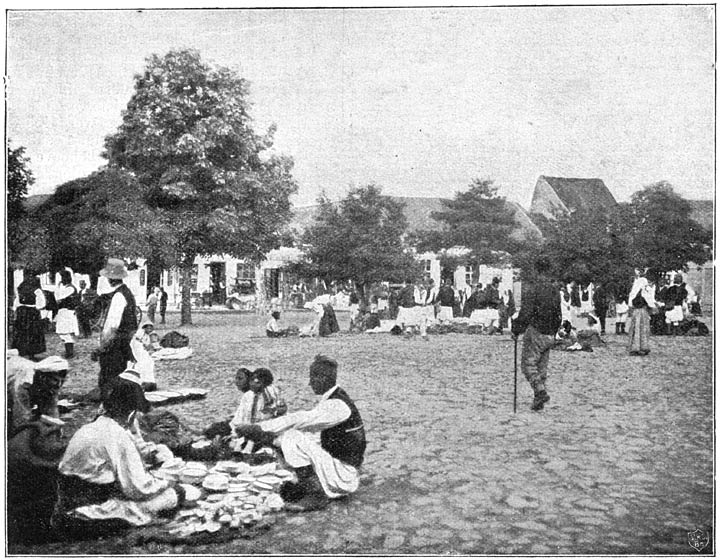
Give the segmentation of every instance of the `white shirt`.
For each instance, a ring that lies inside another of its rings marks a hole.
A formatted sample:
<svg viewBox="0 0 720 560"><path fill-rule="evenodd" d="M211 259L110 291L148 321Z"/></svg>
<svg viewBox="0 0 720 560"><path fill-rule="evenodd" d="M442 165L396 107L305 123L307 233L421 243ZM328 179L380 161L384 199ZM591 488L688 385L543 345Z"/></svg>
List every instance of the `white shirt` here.
<svg viewBox="0 0 720 560"><path fill-rule="evenodd" d="M42 289L37 289L34 291L35 297L35 303L34 307L39 310L45 309L46 303L46 299L44 293ZM20 305L18 296L15 296L13 308L15 311Z"/></svg>
<svg viewBox="0 0 720 560"><path fill-rule="evenodd" d="M76 290L72 284L69 285L59 284L55 291L55 298L57 302L68 297L72 295Z"/></svg>
<svg viewBox="0 0 720 560"><path fill-rule="evenodd" d="M111 331L119 328L127 301L123 295L117 292L117 290L120 286L114 288L116 293L113 296L111 301L106 319L104 324L101 338L105 339L111 335Z"/></svg>
<svg viewBox="0 0 720 560"><path fill-rule="evenodd" d="M59 466L60 473L67 475L74 475L88 482L99 484L108 484L117 482L126 497L132 500L143 500L153 496L169 487L169 482L152 476L145 468L139 452L129 432L114 420L105 416L100 416L95 421L81 427L71 439Z"/></svg>
<svg viewBox="0 0 720 560"><path fill-rule="evenodd" d="M327 398L339 387L336 385L320 396L318 404L312 410L296 412L258 423L263 430L276 434L292 429L314 432L319 432L337 425L351 417L351 411L347 404L341 400Z"/></svg>

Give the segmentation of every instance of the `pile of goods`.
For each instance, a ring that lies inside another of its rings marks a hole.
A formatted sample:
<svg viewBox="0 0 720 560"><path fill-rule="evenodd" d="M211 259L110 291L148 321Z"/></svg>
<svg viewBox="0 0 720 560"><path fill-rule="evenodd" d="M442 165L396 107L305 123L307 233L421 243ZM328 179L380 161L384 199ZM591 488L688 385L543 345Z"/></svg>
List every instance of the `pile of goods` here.
<svg viewBox="0 0 720 560"><path fill-rule="evenodd" d="M268 513L282 510L285 504L277 492L282 483L296 478L292 472L277 468L276 462L252 466L247 463L234 461L220 461L210 468L199 462L185 462L179 459L174 459L164 464L153 473L161 478L179 481L185 492L184 507L164 529L170 534L185 537L199 533L214 533L224 528L239 529L260 522Z"/></svg>

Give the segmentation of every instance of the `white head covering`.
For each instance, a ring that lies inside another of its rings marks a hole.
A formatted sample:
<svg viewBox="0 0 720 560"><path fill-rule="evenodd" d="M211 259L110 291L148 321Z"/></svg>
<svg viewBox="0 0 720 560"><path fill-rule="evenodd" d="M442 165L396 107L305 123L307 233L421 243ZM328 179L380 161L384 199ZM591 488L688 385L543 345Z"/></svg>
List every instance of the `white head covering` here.
<svg viewBox="0 0 720 560"><path fill-rule="evenodd" d="M49 356L35 365L34 370L40 372L45 372L49 373L63 371L67 371L69 367L68 361L58 356Z"/></svg>

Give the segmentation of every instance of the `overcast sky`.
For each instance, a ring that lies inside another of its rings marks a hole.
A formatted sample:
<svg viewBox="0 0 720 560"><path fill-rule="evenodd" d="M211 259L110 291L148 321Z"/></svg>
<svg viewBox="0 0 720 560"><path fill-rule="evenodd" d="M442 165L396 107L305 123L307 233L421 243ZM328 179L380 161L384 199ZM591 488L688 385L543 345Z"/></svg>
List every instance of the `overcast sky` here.
<svg viewBox="0 0 720 560"><path fill-rule="evenodd" d="M334 198L342 196L349 185L380 184L387 195L451 196L476 177L495 179L501 194L528 207L538 175L602 178L618 200L625 200L641 186L666 179L686 198L713 198L715 161L715 6L668 6L340 9L277 10L13 11L7 17L7 134L14 146L25 145L37 181L30 194L48 193L63 182L88 175L104 163L100 156L104 137L116 129L133 90L133 75L143 69L147 55L185 47L197 48L206 60L233 68L250 81L254 116L259 129L277 123L276 151L293 156L300 190L294 201L298 205L312 204L322 188Z"/></svg>

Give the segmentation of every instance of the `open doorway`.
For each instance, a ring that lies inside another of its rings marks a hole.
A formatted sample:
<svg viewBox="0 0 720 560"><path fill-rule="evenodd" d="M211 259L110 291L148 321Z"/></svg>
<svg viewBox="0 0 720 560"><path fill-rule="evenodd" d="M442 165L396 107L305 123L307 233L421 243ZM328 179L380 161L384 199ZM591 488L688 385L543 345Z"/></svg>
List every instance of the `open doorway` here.
<svg viewBox="0 0 720 560"><path fill-rule="evenodd" d="M212 294L211 297L211 303L214 305L224 305L227 298L226 283L226 266L224 262L212 262L210 265L210 286Z"/></svg>

